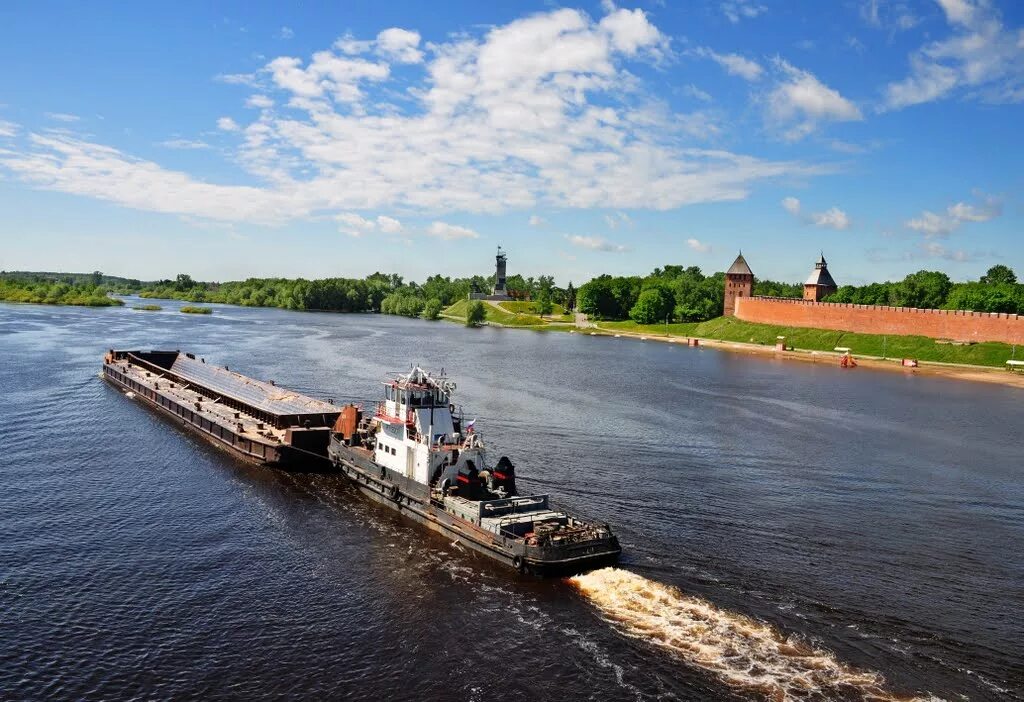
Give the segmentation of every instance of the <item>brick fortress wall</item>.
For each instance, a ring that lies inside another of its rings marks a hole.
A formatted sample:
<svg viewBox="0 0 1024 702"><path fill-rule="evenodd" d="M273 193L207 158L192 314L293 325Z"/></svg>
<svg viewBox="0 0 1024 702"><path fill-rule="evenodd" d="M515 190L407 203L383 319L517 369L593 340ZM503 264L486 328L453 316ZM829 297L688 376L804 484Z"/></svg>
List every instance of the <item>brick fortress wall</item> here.
<svg viewBox="0 0 1024 702"><path fill-rule="evenodd" d="M735 316L743 321L786 326L807 327L876 334L915 335L960 341L999 341L1012 344L1024 344L1024 317L1013 314L907 308L816 302L800 299L757 297L736 298Z"/></svg>

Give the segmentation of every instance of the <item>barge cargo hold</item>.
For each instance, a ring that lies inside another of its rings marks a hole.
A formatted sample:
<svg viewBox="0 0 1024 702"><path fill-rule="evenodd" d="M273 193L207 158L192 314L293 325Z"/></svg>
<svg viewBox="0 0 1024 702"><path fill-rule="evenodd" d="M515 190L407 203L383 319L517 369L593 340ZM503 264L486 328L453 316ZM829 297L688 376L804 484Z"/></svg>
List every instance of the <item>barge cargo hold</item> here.
<svg viewBox="0 0 1024 702"><path fill-rule="evenodd" d="M250 462L293 468L320 467L327 454L331 429L341 413L335 405L230 371L227 367L217 367L192 354L178 351L111 350L103 358L103 378L156 410L177 420L211 442Z"/></svg>

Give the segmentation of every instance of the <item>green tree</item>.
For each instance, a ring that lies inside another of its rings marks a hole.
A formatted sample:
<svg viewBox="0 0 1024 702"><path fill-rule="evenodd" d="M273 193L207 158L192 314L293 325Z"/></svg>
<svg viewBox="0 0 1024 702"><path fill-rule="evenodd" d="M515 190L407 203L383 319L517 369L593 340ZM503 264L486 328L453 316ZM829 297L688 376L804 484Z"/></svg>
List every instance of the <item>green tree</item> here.
<svg viewBox="0 0 1024 702"><path fill-rule="evenodd" d="M675 303L672 294L667 288L660 286L652 286L643 290L638 297L637 301L630 311L630 317L639 324L652 324L665 321L671 314Z"/></svg>
<svg viewBox="0 0 1024 702"><path fill-rule="evenodd" d="M439 319L442 308L442 303L437 297L427 300L423 308L423 315L426 319L434 320Z"/></svg>
<svg viewBox="0 0 1024 702"><path fill-rule="evenodd" d="M989 269L984 276L981 277L980 282L984 284L1014 284L1018 281L1013 270L1007 266L1002 264L997 264Z"/></svg>
<svg viewBox="0 0 1024 702"><path fill-rule="evenodd" d="M484 322L486 315L484 303L478 300L469 301L467 308L465 325L468 327L474 327L479 325Z"/></svg>
<svg viewBox="0 0 1024 702"><path fill-rule="evenodd" d="M535 306L536 310L543 318L553 311L553 305L549 291L542 289L538 294Z"/></svg>
<svg viewBox="0 0 1024 702"><path fill-rule="evenodd" d="M897 286L898 306L928 309L937 309L945 303L953 283L946 274L938 271L929 271L923 270L909 275Z"/></svg>
<svg viewBox="0 0 1024 702"><path fill-rule="evenodd" d="M576 290L574 287L572 282L570 280L565 290L563 306L567 312L571 312L575 310L576 306Z"/></svg>

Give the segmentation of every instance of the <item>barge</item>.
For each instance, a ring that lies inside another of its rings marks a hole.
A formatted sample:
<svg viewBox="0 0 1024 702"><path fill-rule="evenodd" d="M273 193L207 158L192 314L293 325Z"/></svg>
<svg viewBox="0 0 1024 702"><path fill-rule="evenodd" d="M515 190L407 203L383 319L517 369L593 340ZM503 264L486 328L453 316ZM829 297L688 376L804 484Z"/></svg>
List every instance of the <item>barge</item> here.
<svg viewBox="0 0 1024 702"><path fill-rule="evenodd" d="M487 455L486 446L473 421L467 423L450 399L457 386L443 375L433 375L417 367L407 374L400 374L384 384L384 399L369 412L356 405L345 405L333 429L328 451L331 461L366 496L471 549L519 571L540 574L571 574L617 562L622 550L608 524L585 519L554 507L548 495L522 495L517 491L514 464L505 456L492 464Z"/></svg>
<svg viewBox="0 0 1024 702"><path fill-rule="evenodd" d="M311 398L268 382L258 381L232 371L227 367L217 367L190 353L167 351L111 350L104 356L102 375L108 382L162 414L174 419L203 437L246 461L289 468L307 468L325 464L331 429L340 415L340 409L331 403Z"/></svg>

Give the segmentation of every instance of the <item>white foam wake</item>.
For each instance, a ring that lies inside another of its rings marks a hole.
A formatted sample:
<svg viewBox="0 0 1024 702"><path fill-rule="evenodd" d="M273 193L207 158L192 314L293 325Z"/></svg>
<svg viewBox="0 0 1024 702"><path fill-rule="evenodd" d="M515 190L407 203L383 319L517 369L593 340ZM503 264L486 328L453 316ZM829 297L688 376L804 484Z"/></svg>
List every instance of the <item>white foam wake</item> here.
<svg viewBox="0 0 1024 702"><path fill-rule="evenodd" d="M936 698L901 698L885 690L883 677L875 672L859 670L840 662L834 655L782 634L772 627L740 614L721 609L702 599L684 594L676 588L652 581L634 573L616 568L605 568L572 578L571 582L623 633L669 650L689 664L710 672L729 685L765 694L769 699L781 701L820 696L830 698L837 695L859 697L865 700L916 700Z"/></svg>

